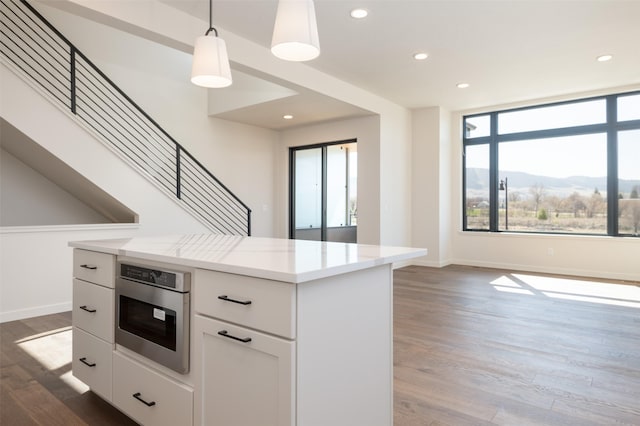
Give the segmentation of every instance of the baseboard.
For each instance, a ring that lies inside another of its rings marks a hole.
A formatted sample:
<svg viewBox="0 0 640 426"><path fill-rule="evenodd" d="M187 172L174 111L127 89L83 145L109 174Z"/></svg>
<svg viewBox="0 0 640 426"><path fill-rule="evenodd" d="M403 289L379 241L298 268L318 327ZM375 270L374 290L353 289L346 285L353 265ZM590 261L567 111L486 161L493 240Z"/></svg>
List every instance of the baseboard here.
<svg viewBox="0 0 640 426"><path fill-rule="evenodd" d="M45 315L69 311L72 309L72 303L70 302L63 303L52 305L41 306L23 309L5 312L0 312L0 323L18 320Z"/></svg>
<svg viewBox="0 0 640 426"><path fill-rule="evenodd" d="M449 260L433 261L415 260L410 263L411 265L428 267L437 268L441 268L452 264L453 262Z"/></svg>
<svg viewBox="0 0 640 426"><path fill-rule="evenodd" d="M597 271L580 269L568 268L548 267L525 264L517 264L494 262L472 261L464 259L451 259L443 261L434 261L414 260L398 266L394 265L394 269L411 265L435 268L441 268L452 264L485 268L499 269L561 275L613 280L629 281L635 283L640 282L638 276L636 275L606 271Z"/></svg>
<svg viewBox="0 0 640 426"><path fill-rule="evenodd" d="M627 281L634 282L638 282L638 276L636 275L606 271L597 271L581 269L553 267L549 267L526 264L517 264L494 262L472 261L461 259L456 259L449 263L460 265L488 268L512 270L526 272L532 272L561 275L583 277L602 279Z"/></svg>

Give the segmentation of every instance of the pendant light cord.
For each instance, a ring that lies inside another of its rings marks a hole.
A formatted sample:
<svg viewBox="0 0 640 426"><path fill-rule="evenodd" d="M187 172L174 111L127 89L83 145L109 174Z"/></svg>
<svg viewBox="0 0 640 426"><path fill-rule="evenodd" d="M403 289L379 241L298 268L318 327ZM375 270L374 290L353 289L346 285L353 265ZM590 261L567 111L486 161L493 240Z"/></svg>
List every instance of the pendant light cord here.
<svg viewBox="0 0 640 426"><path fill-rule="evenodd" d="M206 31L205 36L209 35L209 34L212 30L217 38L218 37L218 33L217 30L213 27L212 22L212 16L213 18L212 11L212 0L209 0L209 29Z"/></svg>

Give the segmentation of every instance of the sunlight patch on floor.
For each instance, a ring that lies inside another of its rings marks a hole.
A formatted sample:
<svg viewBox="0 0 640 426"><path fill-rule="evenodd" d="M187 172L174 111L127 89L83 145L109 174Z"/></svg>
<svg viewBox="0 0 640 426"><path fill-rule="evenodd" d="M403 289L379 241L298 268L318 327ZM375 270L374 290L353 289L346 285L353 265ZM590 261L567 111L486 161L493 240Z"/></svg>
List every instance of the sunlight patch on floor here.
<svg viewBox="0 0 640 426"><path fill-rule="evenodd" d="M517 274L504 275L490 282L497 291L531 295L540 294L551 298L629 307L640 309L640 287L635 285L618 284L567 278L549 277L517 273Z"/></svg>
<svg viewBox="0 0 640 426"><path fill-rule="evenodd" d="M605 304L609 305L613 305L636 308L640 308L640 303L638 302L628 301L616 299L612 299L597 297L582 296L569 294L546 292L542 292L547 296L553 298L586 302Z"/></svg>
<svg viewBox="0 0 640 426"><path fill-rule="evenodd" d="M498 291L512 293L529 295L533 295L535 294L531 291L526 289L509 287L497 286L494 285L494 288Z"/></svg>
<svg viewBox="0 0 640 426"><path fill-rule="evenodd" d="M524 288L519 284L507 276L504 275L496 279L491 282L495 290L502 292L529 295L535 295L532 291Z"/></svg>
<svg viewBox="0 0 640 426"><path fill-rule="evenodd" d="M72 342L72 327L65 327L60 329L34 335L18 340L15 343L22 349L39 362L50 371L56 370L66 365L70 366L71 362Z"/></svg>
<svg viewBox="0 0 640 426"><path fill-rule="evenodd" d="M78 393L82 394L88 391L91 388L76 378L72 374L71 370L60 376L61 380L67 385Z"/></svg>
<svg viewBox="0 0 640 426"><path fill-rule="evenodd" d="M573 296L572 300L588 301L625 306L640 307L640 286L620 284L564 278L546 277L523 274L512 274L516 279L520 280L527 285L552 297L548 292L556 294L561 293L563 298L569 295Z"/></svg>
<svg viewBox="0 0 640 426"><path fill-rule="evenodd" d="M501 287L506 287L521 288L522 286L514 281L510 278L505 275L504 275L500 277L491 282L492 285Z"/></svg>

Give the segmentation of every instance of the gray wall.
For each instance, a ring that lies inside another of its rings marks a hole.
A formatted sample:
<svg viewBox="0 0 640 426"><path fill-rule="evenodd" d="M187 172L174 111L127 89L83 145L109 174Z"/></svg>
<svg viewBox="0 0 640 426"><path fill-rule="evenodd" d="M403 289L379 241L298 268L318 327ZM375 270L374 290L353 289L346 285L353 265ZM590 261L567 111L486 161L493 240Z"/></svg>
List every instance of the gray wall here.
<svg viewBox="0 0 640 426"><path fill-rule="evenodd" d="M6 151L0 149L0 226L34 226L79 224L112 223L109 219L96 211Z"/></svg>

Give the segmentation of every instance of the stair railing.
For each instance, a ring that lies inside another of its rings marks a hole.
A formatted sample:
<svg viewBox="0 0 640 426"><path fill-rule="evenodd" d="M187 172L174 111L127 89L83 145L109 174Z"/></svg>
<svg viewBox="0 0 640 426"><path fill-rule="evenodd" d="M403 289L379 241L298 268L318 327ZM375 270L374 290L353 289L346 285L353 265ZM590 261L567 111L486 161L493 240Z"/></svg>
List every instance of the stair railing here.
<svg viewBox="0 0 640 426"><path fill-rule="evenodd" d="M171 196L177 197L184 206L203 220L212 231L223 234L236 235L251 235L251 210L231 191L159 125L34 8L24 0L0 0L2 21L0 45L2 61L10 63L59 103L71 111L79 121L90 128L129 162Z"/></svg>

